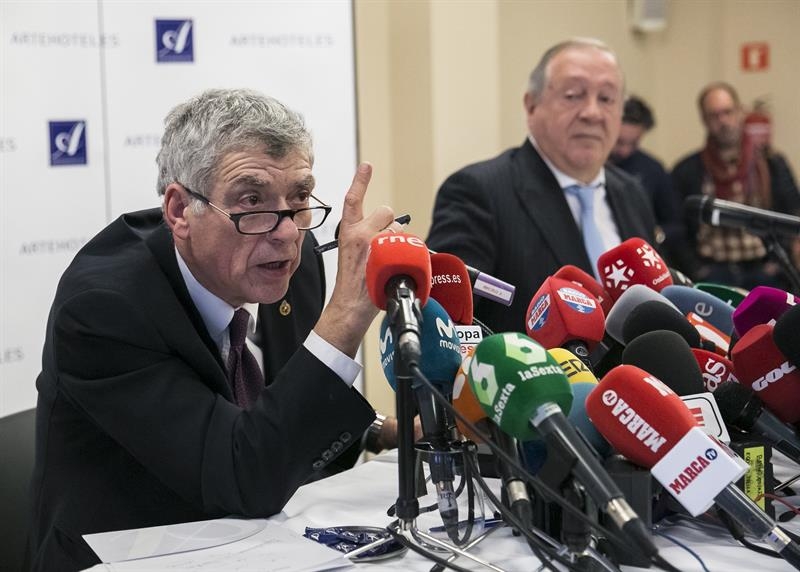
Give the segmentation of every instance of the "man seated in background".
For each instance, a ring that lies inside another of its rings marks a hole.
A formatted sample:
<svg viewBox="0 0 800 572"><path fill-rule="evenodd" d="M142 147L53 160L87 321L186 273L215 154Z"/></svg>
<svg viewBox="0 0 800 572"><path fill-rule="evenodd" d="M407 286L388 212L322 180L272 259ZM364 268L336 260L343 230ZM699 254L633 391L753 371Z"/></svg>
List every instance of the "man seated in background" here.
<svg viewBox="0 0 800 572"><path fill-rule="evenodd" d="M610 155L611 162L639 180L651 201L658 228L656 232L656 242L663 257L672 265L681 266L680 260L684 233L681 208L672 190L670 177L660 161L640 148L641 138L655 127L655 119L649 106L641 98L631 95L625 101L619 137Z"/></svg>
<svg viewBox="0 0 800 572"><path fill-rule="evenodd" d="M800 194L789 165L783 156L768 147L757 145L744 129L745 114L736 90L725 82L714 82L703 88L698 97L698 109L707 134L704 148L682 159L672 170L673 187L681 201L692 195L703 195L765 209L794 214L800 213ZM768 260L766 247L761 238L738 228L725 228L701 224L697 218L686 218L686 239L689 246L690 264L684 270L696 281L707 281L751 289L758 285L770 285L783 288L787 287L778 265Z"/></svg>
<svg viewBox="0 0 800 572"><path fill-rule="evenodd" d="M49 318L38 387L36 464L33 478L32 569L62 572L87 568L99 561L81 535L234 515L265 517L279 512L302 483L353 464L363 432L375 418L375 411L351 385L361 369L353 357L377 311L366 294L365 271L369 242L382 228L399 229L390 208L382 206L366 217L361 210L372 170L368 164L360 165L345 198L339 237L338 273L329 303L324 308L325 286L321 257L315 256L312 230L323 223L331 209L314 197L312 140L301 116L276 100L245 90L210 90L177 107L168 115L158 159L158 192L163 198L162 208L124 214L96 236L78 253L60 281Z"/></svg>
<svg viewBox="0 0 800 572"><path fill-rule="evenodd" d="M652 243L655 223L648 198L638 182L606 161L619 135L624 97L624 78L615 53L601 41L575 38L558 44L546 51L530 75L529 86L524 96L528 134L523 144L487 161L470 165L449 176L437 193L427 244L433 249L458 255L468 264L516 286L515 299L510 307L484 300L476 300L475 315L495 331L525 331L525 316L528 304L545 279L567 264L578 266L591 275L595 274L598 255L636 235Z"/></svg>

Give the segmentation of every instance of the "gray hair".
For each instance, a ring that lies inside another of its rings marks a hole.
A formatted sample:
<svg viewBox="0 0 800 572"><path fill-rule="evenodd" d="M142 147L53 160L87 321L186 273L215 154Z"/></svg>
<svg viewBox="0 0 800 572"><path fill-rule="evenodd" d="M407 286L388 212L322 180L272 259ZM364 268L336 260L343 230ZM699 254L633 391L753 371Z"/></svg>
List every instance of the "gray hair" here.
<svg viewBox="0 0 800 572"><path fill-rule="evenodd" d="M546 87L548 79L548 65L554 57L563 51L575 48L581 49L592 48L606 52L612 56L617 63L619 61L614 51L605 43L600 40L592 38L573 38L554 45L545 52L538 63L529 76L528 93L532 96L534 101L538 102Z"/></svg>
<svg viewBox="0 0 800 572"><path fill-rule="evenodd" d="M255 148L262 149L271 157L282 158L293 151L300 151L313 164L312 139L302 116L275 99L250 90L238 89L211 89L171 109L165 120L165 131L161 140L161 148L156 159L159 171L157 189L159 195L164 195L167 185L177 181L206 197L220 159L232 151ZM198 200L193 203L203 206Z"/></svg>

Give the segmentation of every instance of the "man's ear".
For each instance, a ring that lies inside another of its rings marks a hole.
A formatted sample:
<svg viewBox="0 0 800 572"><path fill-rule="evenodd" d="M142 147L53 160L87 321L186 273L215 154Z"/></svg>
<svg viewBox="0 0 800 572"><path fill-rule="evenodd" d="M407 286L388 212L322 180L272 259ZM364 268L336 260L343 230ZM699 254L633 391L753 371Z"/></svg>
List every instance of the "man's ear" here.
<svg viewBox="0 0 800 572"><path fill-rule="evenodd" d="M164 218L169 226L174 236L181 239L187 239L189 228L189 222L186 216L186 212L189 207L190 199L179 184L175 183L171 183L166 189L164 194L163 203Z"/></svg>
<svg viewBox="0 0 800 572"><path fill-rule="evenodd" d="M530 92L526 92L523 99L524 107L527 114L530 115L532 112L536 104L534 96Z"/></svg>

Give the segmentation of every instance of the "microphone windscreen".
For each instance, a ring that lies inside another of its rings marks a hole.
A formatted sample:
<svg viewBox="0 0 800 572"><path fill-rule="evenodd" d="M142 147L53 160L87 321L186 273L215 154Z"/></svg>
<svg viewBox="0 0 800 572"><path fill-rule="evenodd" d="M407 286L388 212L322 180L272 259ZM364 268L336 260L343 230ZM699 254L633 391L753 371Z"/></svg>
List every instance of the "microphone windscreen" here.
<svg viewBox="0 0 800 572"><path fill-rule="evenodd" d="M704 349L692 348L691 350L699 366L703 379L705 391L714 393L721 384L729 381L739 383L735 375L734 365L728 358L721 356L716 353Z"/></svg>
<svg viewBox="0 0 800 572"><path fill-rule="evenodd" d="M604 315L596 299L587 291L573 282L552 277L548 277L533 296L526 315L526 332L534 340L546 348L560 347L566 343L577 340L585 343L590 351L596 346L603 336L605 325Z"/></svg>
<svg viewBox="0 0 800 572"><path fill-rule="evenodd" d="M785 312L796 305L800 300L792 294L780 289L766 286L756 286L737 307L733 314L733 321L737 332L741 337L757 324L766 324L776 320Z"/></svg>
<svg viewBox="0 0 800 572"><path fill-rule="evenodd" d="M379 308L385 310L387 301L386 289L393 279L402 276L409 277L414 283L416 297L422 306L426 304L431 288L431 269L430 256L423 240L416 236L404 233L382 233L372 239L366 265L366 283L369 295L373 303Z"/></svg>
<svg viewBox="0 0 800 572"><path fill-rule="evenodd" d="M780 350L792 363L796 365L800 364L800 335L797 334L800 332L800 306L795 306L784 313L777 319L773 331L773 337L776 345Z"/></svg>
<svg viewBox="0 0 800 572"><path fill-rule="evenodd" d="M437 300L456 324L467 325L473 324L473 296L468 271L463 261L455 255L444 253L432 253L430 257L431 269L431 288L430 297Z"/></svg>
<svg viewBox="0 0 800 572"><path fill-rule="evenodd" d="M461 363L460 345L455 326L440 304L430 298L422 310L420 339L421 355L419 367L423 374L442 392L449 395L452 391L455 376ZM397 342L393 337L388 316L384 316L380 330L379 344L381 363L385 376L392 388L396 391L396 380L394 364L394 349Z"/></svg>
<svg viewBox="0 0 800 572"><path fill-rule="evenodd" d="M635 237L629 239L600 255L597 264L598 271L603 286L615 301L633 284L641 284L658 291L672 284L669 268L654 248L641 238Z"/></svg>
<svg viewBox="0 0 800 572"><path fill-rule="evenodd" d="M716 297L735 309L747 295L748 291L740 288L711 283L702 282L694 284L694 288L708 293Z"/></svg>
<svg viewBox="0 0 800 572"><path fill-rule="evenodd" d="M488 432L488 428L486 427L487 415L483 408L475 396L468 382L467 375L468 367L474 353L474 348L471 348L459 367L455 379L453 389L453 407L467 419L471 423ZM456 418L456 423L459 430L462 435L476 443L480 443L484 441L482 437L470 430L460 419Z"/></svg>
<svg viewBox="0 0 800 572"><path fill-rule="evenodd" d="M674 332L666 330L655 330L638 336L628 343L622 355L622 363L633 365L652 374L669 387L680 396L705 392L702 373L691 349L683 337Z"/></svg>
<svg viewBox="0 0 800 572"><path fill-rule="evenodd" d="M765 323L755 326L742 336L734 348L732 354L732 359L739 382L745 386L751 388L772 413L786 423L795 423L800 420L800 370L780 352L773 339L773 326Z"/></svg>
<svg viewBox="0 0 800 572"><path fill-rule="evenodd" d="M735 382L726 382L719 385L714 396L723 419L725 423L742 431L750 431L764 406L751 390Z"/></svg>
<svg viewBox="0 0 800 572"><path fill-rule="evenodd" d="M658 301L674 309L679 312L677 308L672 303L659 293L643 285L636 284L628 288L615 303L611 310L607 315L606 322L606 330L609 335L619 343L624 343L624 340L622 331L624 323L628 316L634 308L643 303L649 301Z"/></svg>
<svg viewBox="0 0 800 572"><path fill-rule="evenodd" d="M686 316L686 320L693 326L700 336L702 346L708 349L712 349L721 356L727 356L730 345L730 336L724 333L702 318L693 312L689 312Z"/></svg>
<svg viewBox="0 0 800 572"><path fill-rule="evenodd" d="M733 328L732 316L734 309L714 296L700 290L684 286L670 285L661 290L661 294L668 299L685 315L692 312L700 316L726 335L730 335Z"/></svg>
<svg viewBox="0 0 800 572"><path fill-rule="evenodd" d="M580 383L597 383L597 379L594 374L584 362L569 350L559 347L548 349L548 353L556 360L564 372L571 384Z"/></svg>
<svg viewBox="0 0 800 572"><path fill-rule="evenodd" d="M539 406L548 403L556 403L567 416L569 414L573 397L569 382L557 362L542 346L526 336L513 332L491 335L480 342L469 365L468 380L475 395L489 418L506 433L521 441L528 441L539 436L530 421Z"/></svg>
<svg viewBox="0 0 800 572"><path fill-rule="evenodd" d="M674 268L669 268L670 274L672 281L673 285L678 285L692 287L694 284L692 280L682 272Z"/></svg>
<svg viewBox="0 0 800 572"><path fill-rule="evenodd" d="M630 312L623 325L622 334L624 343L628 343L643 333L655 330L669 330L680 334L691 347L700 347L700 337L697 331L680 312L658 301L648 301L637 306Z"/></svg>
<svg viewBox="0 0 800 572"><path fill-rule="evenodd" d="M610 371L601 381L598 387L587 397L586 406L589 417L600 432L617 451L636 464L649 469L673 448L688 431L697 426L697 422L691 412L675 393L656 378L645 371L630 365L620 365Z"/></svg>
<svg viewBox="0 0 800 572"><path fill-rule="evenodd" d="M553 276L553 277L570 281L577 284L589 292L599 303L605 316L607 316L612 306L613 302L610 296L595 278L576 266L572 265L563 265Z"/></svg>

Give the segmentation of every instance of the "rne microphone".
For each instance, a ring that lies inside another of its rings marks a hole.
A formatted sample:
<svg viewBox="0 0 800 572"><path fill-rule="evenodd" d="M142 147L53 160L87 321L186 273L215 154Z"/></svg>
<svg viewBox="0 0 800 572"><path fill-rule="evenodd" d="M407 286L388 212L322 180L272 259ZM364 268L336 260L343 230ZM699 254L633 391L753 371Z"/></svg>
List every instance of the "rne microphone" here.
<svg viewBox="0 0 800 572"><path fill-rule="evenodd" d="M615 301L633 284L641 284L654 290L659 291L673 283L669 269L664 261L652 246L641 238L635 237L629 239L601 254L597 262L597 267L602 285Z"/></svg>
<svg viewBox="0 0 800 572"><path fill-rule="evenodd" d="M768 236L776 234L792 237L800 236L800 217L757 208L726 200L712 198L704 195L687 196L684 203L687 213L691 216L698 217L700 221L712 226L743 229L753 234Z"/></svg>
<svg viewBox="0 0 800 572"><path fill-rule="evenodd" d="M601 381L598 388L587 400L587 412L600 431L618 451L642 467L651 469L651 473L693 517L702 513L715 503L754 535L766 542L797 569L800 564L800 550L783 531L740 490L732 484L746 471L747 465L718 442L700 430L694 418L678 396L655 377L635 366L621 365L609 372Z"/></svg>
<svg viewBox="0 0 800 572"><path fill-rule="evenodd" d="M490 418L504 431L521 441L533 439L541 435L547 444L548 451L553 450L574 461L570 468L575 479L581 483L600 509L610 517L621 530L629 535L645 555L652 557L657 554L657 550L641 520L626 501L623 494L605 470L595 454L567 419L564 412L569 412L573 398L570 384L558 363L539 343L519 333L505 333L487 337L477 347L468 371L468 380L476 396Z"/></svg>

